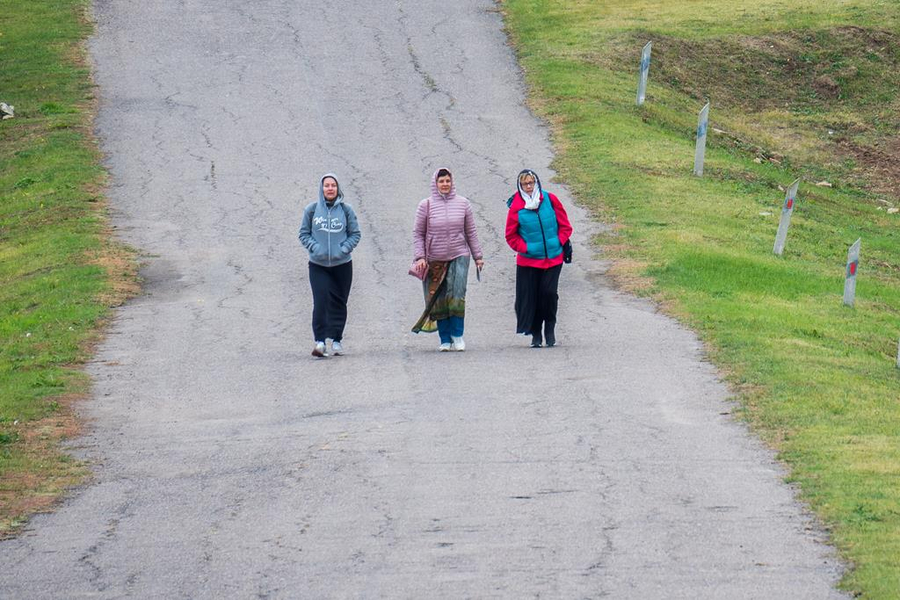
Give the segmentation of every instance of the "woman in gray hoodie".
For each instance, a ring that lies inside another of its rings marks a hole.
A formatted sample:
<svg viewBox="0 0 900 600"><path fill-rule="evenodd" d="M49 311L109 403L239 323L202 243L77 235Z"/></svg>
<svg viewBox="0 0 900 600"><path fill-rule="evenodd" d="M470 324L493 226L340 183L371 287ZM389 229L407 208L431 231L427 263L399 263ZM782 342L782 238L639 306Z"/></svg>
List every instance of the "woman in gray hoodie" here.
<svg viewBox="0 0 900 600"><path fill-rule="evenodd" d="M355 212L343 199L343 195L335 175L330 173L321 177L317 201L311 203L304 209L299 234L299 240L309 253L309 278L313 296L313 305L312 325L315 343L312 355L318 357L327 357L326 340L332 340L331 354L338 355L343 354L342 340L347 317L347 303L352 282L352 270L351 253L359 242L361 236Z"/></svg>

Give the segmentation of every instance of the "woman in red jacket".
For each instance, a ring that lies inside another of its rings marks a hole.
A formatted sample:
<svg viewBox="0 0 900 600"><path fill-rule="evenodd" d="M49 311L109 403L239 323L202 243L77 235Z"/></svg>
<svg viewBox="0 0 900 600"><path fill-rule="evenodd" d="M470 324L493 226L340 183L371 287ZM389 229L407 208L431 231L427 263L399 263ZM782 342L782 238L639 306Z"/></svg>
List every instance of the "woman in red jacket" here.
<svg viewBox="0 0 900 600"><path fill-rule="evenodd" d="M565 210L558 198L553 194L543 191L537 174L527 169L520 172L517 179L517 191L508 201L509 209L506 226L506 240L510 247L517 252L516 289L515 308L517 319L517 334L532 335L531 347L540 348L545 341L548 348L556 345L555 329L558 301L558 283L564 257L563 247L569 239L573 230Z"/></svg>

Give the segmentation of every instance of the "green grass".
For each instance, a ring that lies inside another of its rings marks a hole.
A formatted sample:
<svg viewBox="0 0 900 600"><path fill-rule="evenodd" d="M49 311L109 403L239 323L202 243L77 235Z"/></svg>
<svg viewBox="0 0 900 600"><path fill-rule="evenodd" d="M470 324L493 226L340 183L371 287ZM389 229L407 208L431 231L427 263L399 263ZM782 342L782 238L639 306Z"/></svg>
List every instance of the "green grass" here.
<svg viewBox="0 0 900 600"><path fill-rule="evenodd" d="M658 2L651 0L505 0L506 23L530 85L533 108L551 123L558 156L554 166L579 200L615 230L597 239L604 254L614 259L611 274L623 287L656 298L668 311L699 332L741 401L742 413L787 463L803 497L826 523L841 554L854 566L841 585L868 598L900 598L900 372L895 365L900 327L900 215L887 210L900 203L900 30L900 5L893 1L719 0ZM803 178L783 258L771 253L785 187L796 177ZM697 113L708 98L711 102L711 131L704 178L691 176ZM841 301L847 248L859 237L863 238L856 307L844 307ZM647 105L634 107L640 49L649 39L654 42Z"/></svg>
<svg viewBox="0 0 900 600"><path fill-rule="evenodd" d="M68 400L86 391L87 377L73 368L84 360L108 306L121 296L113 282L128 276L127 256L105 240L102 196L98 192L103 180L98 151L89 133L93 88L80 43L92 30L84 17L88 0L38 0L23 2L0 1L0 100L15 106L16 118L0 121L0 536L11 529L30 511L42 509L65 487L75 481L83 470L57 450L57 440L74 430Z"/></svg>

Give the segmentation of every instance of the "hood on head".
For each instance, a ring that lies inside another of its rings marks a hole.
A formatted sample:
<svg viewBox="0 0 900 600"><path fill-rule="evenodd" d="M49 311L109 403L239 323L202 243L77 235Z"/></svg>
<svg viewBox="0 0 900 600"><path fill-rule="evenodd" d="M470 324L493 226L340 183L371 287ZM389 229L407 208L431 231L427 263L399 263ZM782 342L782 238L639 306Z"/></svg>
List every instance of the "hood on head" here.
<svg viewBox="0 0 900 600"><path fill-rule="evenodd" d="M447 170L451 176L451 188L446 197L448 199L454 198L456 194L455 182L451 171L443 167L435 171L432 178L431 185L432 198L437 200L445 197L439 192L437 184L438 174L441 170Z"/></svg>
<svg viewBox="0 0 900 600"><path fill-rule="evenodd" d="M338 188L338 194L334 201L336 203L340 203L343 199L343 195L341 187L338 178L332 173L327 173L321 177L318 192L318 196L319 202L323 203L327 202L324 196L323 186L325 178L333 178L337 182Z"/></svg>
<svg viewBox="0 0 900 600"><path fill-rule="evenodd" d="M523 200L527 199L528 195L524 192L521 186L520 181L521 177L526 174L529 174L534 177L535 181L535 189L540 195L543 192L541 183L538 175L533 170L529 169L524 169L516 176L516 186L519 193Z"/></svg>

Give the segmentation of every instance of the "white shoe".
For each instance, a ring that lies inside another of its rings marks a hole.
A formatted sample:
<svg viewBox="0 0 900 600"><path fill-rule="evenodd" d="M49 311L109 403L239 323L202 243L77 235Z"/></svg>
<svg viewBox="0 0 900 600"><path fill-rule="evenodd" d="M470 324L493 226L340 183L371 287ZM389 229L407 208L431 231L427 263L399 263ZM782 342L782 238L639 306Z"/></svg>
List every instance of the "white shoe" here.
<svg viewBox="0 0 900 600"><path fill-rule="evenodd" d="M452 347L451 343L441 343L438 349L440 353L441 352L447 352L451 351L451 347Z"/></svg>
<svg viewBox="0 0 900 600"><path fill-rule="evenodd" d="M465 351L466 347L463 337L459 337L451 336L452 341L451 348L452 351L461 352Z"/></svg>
<svg viewBox="0 0 900 600"><path fill-rule="evenodd" d="M344 350L340 341L332 341L332 354L336 356L344 354Z"/></svg>
<svg viewBox="0 0 900 600"><path fill-rule="evenodd" d="M324 341L317 341L315 346L312 352L312 356L319 357L327 357L328 355L326 351L326 346Z"/></svg>

